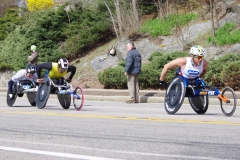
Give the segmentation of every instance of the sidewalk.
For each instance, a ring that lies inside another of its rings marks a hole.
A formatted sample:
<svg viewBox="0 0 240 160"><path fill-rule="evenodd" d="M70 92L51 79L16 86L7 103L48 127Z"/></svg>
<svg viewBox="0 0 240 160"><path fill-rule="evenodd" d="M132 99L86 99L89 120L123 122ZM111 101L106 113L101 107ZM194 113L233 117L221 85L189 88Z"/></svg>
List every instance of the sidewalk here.
<svg viewBox="0 0 240 160"><path fill-rule="evenodd" d="M98 101L109 101L124 102L128 100L130 98L128 90L110 89L83 89L84 93L84 98L85 100ZM164 103L165 91L166 90L140 90L140 103ZM210 95L209 100L209 104L212 105L220 105L220 103L217 97L216 96L212 97ZM0 87L0 96L2 97L6 97L7 92L7 88L5 87ZM237 104L240 104L240 92L235 92L237 96ZM189 104L188 98L186 96L183 103L185 104ZM51 93L49 98L57 98L57 96Z"/></svg>

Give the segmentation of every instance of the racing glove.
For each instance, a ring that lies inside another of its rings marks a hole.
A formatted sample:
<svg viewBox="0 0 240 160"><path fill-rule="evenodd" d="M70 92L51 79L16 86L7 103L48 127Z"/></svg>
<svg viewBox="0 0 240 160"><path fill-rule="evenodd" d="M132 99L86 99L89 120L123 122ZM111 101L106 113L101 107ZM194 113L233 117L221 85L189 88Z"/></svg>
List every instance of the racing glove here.
<svg viewBox="0 0 240 160"><path fill-rule="evenodd" d="M69 83L71 83L71 79L70 80L69 78L65 80Z"/></svg>
<svg viewBox="0 0 240 160"><path fill-rule="evenodd" d="M158 80L158 82L161 88L163 88L167 87L167 83L164 81Z"/></svg>

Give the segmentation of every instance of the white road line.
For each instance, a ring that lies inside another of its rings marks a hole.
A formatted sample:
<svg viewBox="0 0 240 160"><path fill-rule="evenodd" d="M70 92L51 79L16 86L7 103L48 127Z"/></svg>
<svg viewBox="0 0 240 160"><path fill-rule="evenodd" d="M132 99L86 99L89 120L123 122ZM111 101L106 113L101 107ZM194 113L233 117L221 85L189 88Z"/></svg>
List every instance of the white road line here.
<svg viewBox="0 0 240 160"><path fill-rule="evenodd" d="M83 155L81 155L66 153L54 152L38 150L34 150L21 148L16 148L10 147L0 146L0 150L12 151L19 152L30 153L44 155L60 157L70 158L86 160L121 160L119 159L109 158L99 157Z"/></svg>
<svg viewBox="0 0 240 160"><path fill-rule="evenodd" d="M196 156L179 155L167 154L150 153L142 152L138 152L124 151L112 150L106 149L102 149L87 147L78 146L68 145L53 144L49 144L38 142L32 142L26 141L12 140L8 140L0 139L0 141L9 142L21 143L30 144L34 144L50 146L64 147L73 148L78 148L84 150L92 150L104 152L109 152L116 153L133 155L146 156L162 157L169 158L177 158L192 159L197 160L195 159L204 160L229 160L231 159L221 158L210 157ZM115 160L113 159L109 158L111 159L104 158L106 159L97 159L100 160ZM96 160L94 159L87 159L90 160ZM0 149L1 151L1 147L0 145ZM114 159L116 160L118 159Z"/></svg>

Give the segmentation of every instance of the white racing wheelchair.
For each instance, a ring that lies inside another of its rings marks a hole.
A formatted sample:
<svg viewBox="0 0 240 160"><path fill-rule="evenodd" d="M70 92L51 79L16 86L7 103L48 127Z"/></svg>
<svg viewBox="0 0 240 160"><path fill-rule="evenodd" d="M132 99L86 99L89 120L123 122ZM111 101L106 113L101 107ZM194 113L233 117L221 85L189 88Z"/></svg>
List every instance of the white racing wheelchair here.
<svg viewBox="0 0 240 160"><path fill-rule="evenodd" d="M8 89L7 96L7 105L11 107L13 106L17 98L17 97L21 97L25 94L26 94L29 102L32 106L36 106L36 102L35 100L37 88L37 86L33 81L27 80L23 80L13 83L12 89L12 93L8 92L10 91Z"/></svg>
<svg viewBox="0 0 240 160"><path fill-rule="evenodd" d="M59 85L55 84L53 80L47 75L46 74L43 78L43 83L39 85L36 95L36 104L39 110L45 107L48 100L50 94L57 94L57 95L59 102L64 109L69 109L69 108L71 104L71 94L73 97L73 103L76 110L79 111L82 109L84 101L84 94L83 89L79 86L74 89L72 87L65 79L63 85Z"/></svg>

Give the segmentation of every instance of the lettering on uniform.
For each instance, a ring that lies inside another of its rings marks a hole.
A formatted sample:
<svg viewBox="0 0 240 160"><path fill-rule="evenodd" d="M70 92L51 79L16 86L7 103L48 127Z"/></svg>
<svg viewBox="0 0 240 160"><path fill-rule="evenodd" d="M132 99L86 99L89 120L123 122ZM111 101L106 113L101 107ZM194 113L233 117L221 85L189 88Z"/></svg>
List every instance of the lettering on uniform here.
<svg viewBox="0 0 240 160"><path fill-rule="evenodd" d="M199 75L199 71L195 70L188 70L188 73L191 75Z"/></svg>
<svg viewBox="0 0 240 160"><path fill-rule="evenodd" d="M208 93L206 92L200 92L200 95L206 95Z"/></svg>

